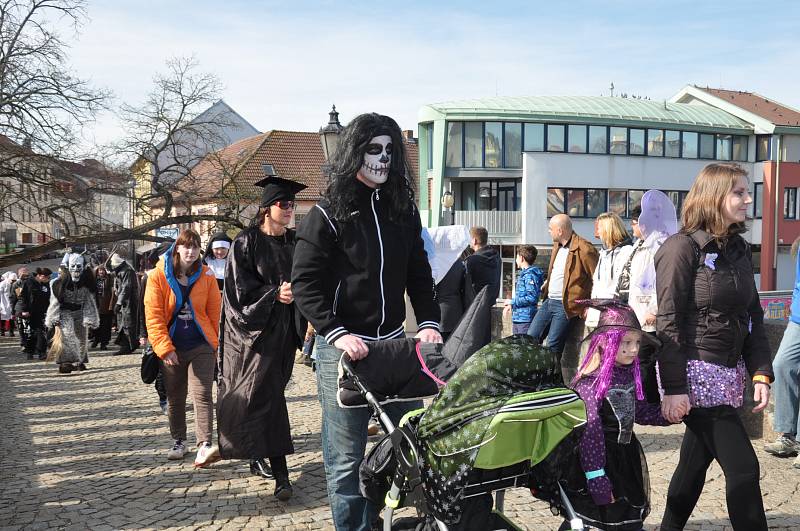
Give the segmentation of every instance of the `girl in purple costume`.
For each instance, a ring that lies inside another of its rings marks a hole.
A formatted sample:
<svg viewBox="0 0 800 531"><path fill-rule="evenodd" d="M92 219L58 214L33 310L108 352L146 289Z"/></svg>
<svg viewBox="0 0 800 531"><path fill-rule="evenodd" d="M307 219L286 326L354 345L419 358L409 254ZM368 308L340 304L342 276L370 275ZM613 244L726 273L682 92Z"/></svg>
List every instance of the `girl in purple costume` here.
<svg viewBox="0 0 800 531"><path fill-rule="evenodd" d="M650 510L649 493L649 479L645 457L641 446L633 432L634 423L650 425L668 425L657 404L649 404L644 399L638 357L640 342L654 341L648 334L642 334L636 315L628 305L616 300L606 299L593 299L580 304L601 310L598 326L584 341L590 340L588 353L572 385L586 404L587 422L578 449L567 476L567 491L576 511L585 523L600 529L627 530L640 530Z"/></svg>

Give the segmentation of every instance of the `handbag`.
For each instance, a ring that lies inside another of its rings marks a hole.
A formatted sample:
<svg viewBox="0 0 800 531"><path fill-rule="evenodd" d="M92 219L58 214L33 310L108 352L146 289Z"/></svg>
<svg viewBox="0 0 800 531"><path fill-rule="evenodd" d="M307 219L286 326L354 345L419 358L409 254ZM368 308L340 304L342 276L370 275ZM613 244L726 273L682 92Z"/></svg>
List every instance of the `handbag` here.
<svg viewBox="0 0 800 531"><path fill-rule="evenodd" d="M152 384L156 379L161 368L161 363L160 359L153 350L152 345L148 344L142 356L141 362L140 373L143 383L148 384ZM176 311L170 320L167 327L168 331L171 328L180 310L176 308ZM186 297L188 298L194 285L195 284L190 284Z"/></svg>

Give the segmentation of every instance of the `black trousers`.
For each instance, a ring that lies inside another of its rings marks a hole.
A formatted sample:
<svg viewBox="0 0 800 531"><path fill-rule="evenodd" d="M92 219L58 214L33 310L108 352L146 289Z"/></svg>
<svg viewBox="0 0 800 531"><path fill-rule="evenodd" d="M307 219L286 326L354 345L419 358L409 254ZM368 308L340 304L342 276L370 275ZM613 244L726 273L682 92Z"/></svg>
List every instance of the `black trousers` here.
<svg viewBox="0 0 800 531"><path fill-rule="evenodd" d="M645 398L647 402L657 404L661 402L658 386L656 371L656 365L658 352L656 347L648 343L645 343L640 346L639 353L639 358L640 368L643 390L645 394ZM656 332L645 332L655 338Z"/></svg>
<svg viewBox="0 0 800 531"><path fill-rule="evenodd" d="M707 470L713 459L719 463L725 475L727 509L734 531L764 531L768 529L759 482L759 462L736 410L730 406L718 406L711 408L697 408L692 410L685 420L686 429L680 452L680 459L669 486L666 507L661 526L662 531L683 529L691 514L703 489Z"/></svg>
<svg viewBox="0 0 800 531"><path fill-rule="evenodd" d="M111 339L111 333L113 314L109 313L107 314L100 314L100 320L99 327L94 332L93 342L103 345L107 345Z"/></svg>

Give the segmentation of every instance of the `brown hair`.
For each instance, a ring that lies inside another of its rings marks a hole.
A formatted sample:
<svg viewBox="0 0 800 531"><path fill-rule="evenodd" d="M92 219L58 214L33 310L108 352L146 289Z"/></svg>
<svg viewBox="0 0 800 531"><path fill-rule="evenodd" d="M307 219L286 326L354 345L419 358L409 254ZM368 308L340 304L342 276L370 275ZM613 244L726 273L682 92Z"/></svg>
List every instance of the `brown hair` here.
<svg viewBox="0 0 800 531"><path fill-rule="evenodd" d="M624 241L629 237L621 218L616 213L610 212L600 214L597 218L598 226L598 233L603 244L608 249L612 249Z"/></svg>
<svg viewBox="0 0 800 531"><path fill-rule="evenodd" d="M682 226L681 231L688 234L698 230L704 230L716 238L724 238L732 234L743 233L746 229L743 222L728 226L723 217L723 204L726 196L734 188L739 177L749 178L746 170L736 163L713 163L705 166L697 176L682 206L681 218Z"/></svg>
<svg viewBox="0 0 800 531"><path fill-rule="evenodd" d="M517 254L522 257L522 259L530 265L533 265L538 255L538 251L536 247L532 245L523 245L518 248Z"/></svg>
<svg viewBox="0 0 800 531"><path fill-rule="evenodd" d="M177 278L183 276L180 266L180 258L177 251L177 246L182 245L188 247L194 247L201 248L201 240L199 234L195 231L191 229L186 229L181 232L174 245L172 257L173 270ZM199 253L198 258L190 267L187 276L190 276L197 272L200 267L202 262Z"/></svg>
<svg viewBox="0 0 800 531"><path fill-rule="evenodd" d="M471 237L477 240L478 245L483 246L487 245L488 241L488 232L486 228L478 226L471 227L469 232Z"/></svg>

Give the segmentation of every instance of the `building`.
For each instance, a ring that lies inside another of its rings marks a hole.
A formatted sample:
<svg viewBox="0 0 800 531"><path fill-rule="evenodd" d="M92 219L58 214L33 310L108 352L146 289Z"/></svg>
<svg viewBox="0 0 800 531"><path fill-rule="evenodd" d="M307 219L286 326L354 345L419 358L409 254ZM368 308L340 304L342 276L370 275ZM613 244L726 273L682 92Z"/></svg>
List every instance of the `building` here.
<svg viewBox="0 0 800 531"><path fill-rule="evenodd" d="M451 223L486 226L493 244L500 245L503 258L503 296L510 296L514 281L514 246L525 242L539 246L541 263L547 264L551 242L547 230L548 218L561 211L572 216L577 233L593 241L593 219L602 212L613 211L626 218L646 190L656 188L668 193L679 210L697 172L712 161L736 161L749 172L754 199L751 229L745 236L753 244L754 263L762 289L786 289L792 285L795 270L787 249L799 234L797 193L800 181L800 112L755 94L687 86L668 101L614 97L573 97L569 96L501 97L424 105L419 112L421 210L429 226ZM453 208L444 209L442 199L446 192L452 192Z"/></svg>

